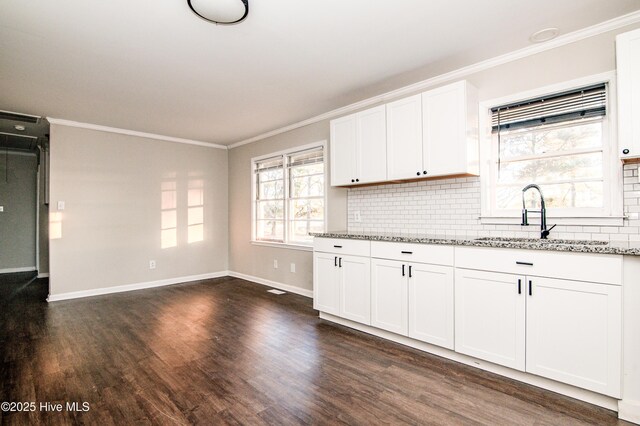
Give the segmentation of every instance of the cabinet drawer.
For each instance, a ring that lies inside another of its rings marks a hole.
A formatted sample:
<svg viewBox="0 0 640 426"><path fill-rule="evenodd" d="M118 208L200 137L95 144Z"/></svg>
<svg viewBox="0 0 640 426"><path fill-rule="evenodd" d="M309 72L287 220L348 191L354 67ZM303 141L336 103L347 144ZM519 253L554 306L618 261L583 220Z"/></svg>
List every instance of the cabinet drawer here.
<svg viewBox="0 0 640 426"><path fill-rule="evenodd" d="M335 253L339 254L361 256L370 256L370 241L362 240L345 239L321 238L316 237L314 240L314 251Z"/></svg>
<svg viewBox="0 0 640 426"><path fill-rule="evenodd" d="M455 247L455 259L456 267L479 270L564 279L622 285L622 256L612 255L590 254L570 252L558 252L534 250L519 250L495 248Z"/></svg>
<svg viewBox="0 0 640 426"><path fill-rule="evenodd" d="M373 241L371 244L371 257L412 262L445 265L449 266L453 265L454 255L454 246L421 244L386 242L379 242Z"/></svg>

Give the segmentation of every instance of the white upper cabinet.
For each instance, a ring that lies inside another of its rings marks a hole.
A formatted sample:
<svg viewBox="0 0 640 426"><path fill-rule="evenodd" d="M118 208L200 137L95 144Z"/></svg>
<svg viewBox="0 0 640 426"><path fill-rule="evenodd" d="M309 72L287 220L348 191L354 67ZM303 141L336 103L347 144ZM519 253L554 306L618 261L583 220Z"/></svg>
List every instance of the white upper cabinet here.
<svg viewBox="0 0 640 426"><path fill-rule="evenodd" d="M423 154L422 139L422 99L420 94L386 104L387 120L387 175L390 180L415 178L422 176L423 169L422 158Z"/></svg>
<svg viewBox="0 0 640 426"><path fill-rule="evenodd" d="M386 144L386 110L384 105L364 111L357 114L358 130L358 139L357 160L358 170L355 177L360 181L355 183L367 183L385 181L387 177L386 169L387 165Z"/></svg>
<svg viewBox="0 0 640 426"><path fill-rule="evenodd" d="M385 106L383 105L331 121L330 127L331 147L331 186L338 186L377 182L386 180L386 115Z"/></svg>
<svg viewBox="0 0 640 426"><path fill-rule="evenodd" d="M357 149L357 117L355 114L331 121L330 129L331 171L331 186L350 185L357 173L356 167Z"/></svg>
<svg viewBox="0 0 640 426"><path fill-rule="evenodd" d="M438 176L462 174L478 174L479 167L478 136L478 106L476 89L465 81L455 83L423 93L422 98L423 130L423 164L428 176Z"/></svg>
<svg viewBox="0 0 640 426"><path fill-rule="evenodd" d="M617 69L618 124L619 151L621 158L640 158L640 30L636 30L616 36Z"/></svg>

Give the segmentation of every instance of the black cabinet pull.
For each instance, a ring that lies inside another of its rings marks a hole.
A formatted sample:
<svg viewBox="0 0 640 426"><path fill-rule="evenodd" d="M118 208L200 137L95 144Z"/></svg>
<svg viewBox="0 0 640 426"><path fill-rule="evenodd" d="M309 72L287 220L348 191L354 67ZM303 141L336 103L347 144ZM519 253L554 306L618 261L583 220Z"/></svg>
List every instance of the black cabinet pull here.
<svg viewBox="0 0 640 426"><path fill-rule="evenodd" d="M335 256L334 259L334 266L337 266L337 256Z"/></svg>
<svg viewBox="0 0 640 426"><path fill-rule="evenodd" d="M402 276L405 276L405 266L403 263L402 268Z"/></svg>
<svg viewBox="0 0 640 426"><path fill-rule="evenodd" d="M628 150L630 149L625 149L627 148L623 149L622 153L626 155L627 153L628 155L630 151Z"/></svg>
<svg viewBox="0 0 640 426"><path fill-rule="evenodd" d="M351 182L353 183L356 181L353 179L351 179Z"/></svg>
<svg viewBox="0 0 640 426"><path fill-rule="evenodd" d="M427 173L426 169L425 171L424 169L423 174L426 175Z"/></svg>
<svg viewBox="0 0 640 426"><path fill-rule="evenodd" d="M339 266L341 269L342 265L342 259L340 256L339 261Z"/></svg>
<svg viewBox="0 0 640 426"><path fill-rule="evenodd" d="M421 174L418 170L417 175L417 176L421 176L419 175Z"/></svg>
<svg viewBox="0 0 640 426"><path fill-rule="evenodd" d="M409 278L412 278L412 267L413 266L409 265Z"/></svg>
<svg viewBox="0 0 640 426"><path fill-rule="evenodd" d="M532 296L532 282L533 281L529 280L529 296Z"/></svg>
<svg viewBox="0 0 640 426"><path fill-rule="evenodd" d="M519 265L533 266L533 263L527 262L516 261L516 264Z"/></svg>
<svg viewBox="0 0 640 426"><path fill-rule="evenodd" d="M411 254L414 252L408 251L401 251L401 254Z"/></svg>
<svg viewBox="0 0 640 426"><path fill-rule="evenodd" d="M356 179L356 182L359 182L359 179Z"/></svg>
<svg viewBox="0 0 640 426"><path fill-rule="evenodd" d="M335 245L332 247L337 248L342 248L342 246L340 245Z"/></svg>
<svg viewBox="0 0 640 426"><path fill-rule="evenodd" d="M518 280L518 294L521 294L521 281L523 280L519 279Z"/></svg>

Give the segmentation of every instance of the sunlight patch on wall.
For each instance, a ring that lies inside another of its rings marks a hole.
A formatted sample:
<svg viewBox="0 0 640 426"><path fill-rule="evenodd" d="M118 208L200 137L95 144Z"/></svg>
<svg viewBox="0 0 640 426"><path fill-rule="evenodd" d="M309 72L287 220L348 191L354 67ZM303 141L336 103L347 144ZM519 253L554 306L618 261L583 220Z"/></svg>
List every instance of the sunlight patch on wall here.
<svg viewBox="0 0 640 426"><path fill-rule="evenodd" d="M189 180L188 191L188 243L192 243L202 241L204 240L204 184L203 180L197 179Z"/></svg>
<svg viewBox="0 0 640 426"><path fill-rule="evenodd" d="M62 238L62 212L49 212L49 239L58 239Z"/></svg>
<svg viewBox="0 0 640 426"><path fill-rule="evenodd" d="M177 246L177 200L176 181L166 181L161 183L161 248L163 249Z"/></svg>

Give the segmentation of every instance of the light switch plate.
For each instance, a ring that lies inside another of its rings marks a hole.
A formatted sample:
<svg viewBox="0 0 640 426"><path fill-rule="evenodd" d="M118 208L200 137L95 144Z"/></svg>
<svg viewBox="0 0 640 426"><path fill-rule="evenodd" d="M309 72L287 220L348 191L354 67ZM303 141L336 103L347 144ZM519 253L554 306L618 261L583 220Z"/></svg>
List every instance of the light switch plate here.
<svg viewBox="0 0 640 426"><path fill-rule="evenodd" d="M0 206L0 212L3 212L4 211L4 207L2 206Z"/></svg>
<svg viewBox="0 0 640 426"><path fill-rule="evenodd" d="M65 209L65 202L63 201L58 201L57 204L57 208L60 212L61 211Z"/></svg>

